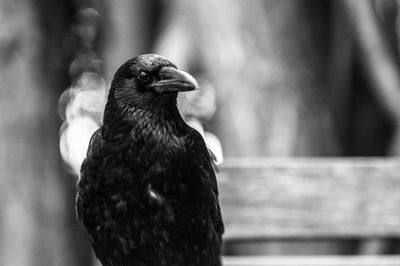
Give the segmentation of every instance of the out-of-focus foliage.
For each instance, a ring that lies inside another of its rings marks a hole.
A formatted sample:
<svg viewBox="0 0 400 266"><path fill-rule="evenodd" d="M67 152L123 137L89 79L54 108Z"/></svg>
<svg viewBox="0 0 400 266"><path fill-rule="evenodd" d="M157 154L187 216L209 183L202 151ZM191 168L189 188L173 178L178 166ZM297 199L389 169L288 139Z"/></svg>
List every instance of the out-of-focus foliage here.
<svg viewBox="0 0 400 266"><path fill-rule="evenodd" d="M60 129L60 149L62 157L74 174L78 175L81 163L86 156L86 150L91 136L101 123L102 111L104 109L106 97L106 84L103 78L97 74L92 72L84 72L73 86L67 90L61 95L60 100L59 111L61 116L65 120Z"/></svg>
<svg viewBox="0 0 400 266"><path fill-rule="evenodd" d="M108 86L100 74L101 68L101 62L94 49L99 32L100 22L99 12L93 7L86 7L84 4L77 12L76 21L71 27L70 36L75 47L74 56L69 66L69 74L73 82L70 88L64 91L60 97L59 102L59 115L64 121L60 129L60 149L61 155L70 172L75 175L79 175L80 166L86 155L86 150L91 136L101 123L103 109L105 105L107 88Z"/></svg>

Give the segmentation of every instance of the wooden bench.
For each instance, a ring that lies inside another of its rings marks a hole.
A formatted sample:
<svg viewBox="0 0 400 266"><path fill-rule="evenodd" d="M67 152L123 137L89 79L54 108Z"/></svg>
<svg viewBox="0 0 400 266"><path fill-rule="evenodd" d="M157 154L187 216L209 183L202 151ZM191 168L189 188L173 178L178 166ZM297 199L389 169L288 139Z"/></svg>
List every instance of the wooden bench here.
<svg viewBox="0 0 400 266"><path fill-rule="evenodd" d="M363 158L353 159L331 158L311 158L281 159L246 158L242 159L227 159L221 167L217 176L219 185L221 206L226 228L224 239L225 243L268 240L275 239L283 240L330 239L380 239L400 237L400 158L387 159L381 158ZM361 265L379 266L400 265L400 256L395 255L385 256L344 255L292 256L267 256L260 254L249 256L243 254L239 256L224 255L224 265L229 266L304 266L309 265L318 266Z"/></svg>

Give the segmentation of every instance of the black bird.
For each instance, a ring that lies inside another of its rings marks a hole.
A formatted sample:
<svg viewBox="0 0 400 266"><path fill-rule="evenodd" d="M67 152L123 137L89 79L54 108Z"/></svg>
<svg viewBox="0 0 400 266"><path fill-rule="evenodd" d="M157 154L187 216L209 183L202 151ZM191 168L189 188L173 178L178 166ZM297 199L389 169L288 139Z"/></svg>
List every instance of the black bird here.
<svg viewBox="0 0 400 266"><path fill-rule="evenodd" d="M195 79L187 73L180 70L166 58L155 54L144 54L129 60L118 69L112 81L104 114L102 126L94 133L90 141L87 156L82 165L80 179L77 185L76 207L78 220L87 230L91 244L97 257L104 266L221 266L220 257L221 236L224 230L218 199L218 188L210 154L200 134L185 123L179 113L176 105L178 92L197 89L198 85Z"/></svg>

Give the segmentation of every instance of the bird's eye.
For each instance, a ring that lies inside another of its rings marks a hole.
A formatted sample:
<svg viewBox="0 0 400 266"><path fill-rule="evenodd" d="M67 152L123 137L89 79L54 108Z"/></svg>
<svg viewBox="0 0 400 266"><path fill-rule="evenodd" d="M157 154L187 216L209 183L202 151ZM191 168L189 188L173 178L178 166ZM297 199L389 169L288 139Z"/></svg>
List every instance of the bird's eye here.
<svg viewBox="0 0 400 266"><path fill-rule="evenodd" d="M150 77L149 73L145 71L140 71L138 74L138 79L143 82L145 82L149 81Z"/></svg>

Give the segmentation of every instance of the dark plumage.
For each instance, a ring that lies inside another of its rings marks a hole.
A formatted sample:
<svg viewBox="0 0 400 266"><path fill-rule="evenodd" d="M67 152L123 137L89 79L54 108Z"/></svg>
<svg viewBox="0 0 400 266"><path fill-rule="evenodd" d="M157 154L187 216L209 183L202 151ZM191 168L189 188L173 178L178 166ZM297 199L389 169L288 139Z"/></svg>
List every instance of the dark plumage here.
<svg viewBox="0 0 400 266"><path fill-rule="evenodd" d="M218 190L210 156L201 135L183 121L177 109L176 100L178 91L186 91L196 89L198 84L190 75L177 69L175 65L164 57L152 54L147 54L133 58L122 65L116 73L112 82L104 114L103 124L92 136L86 157L81 168L81 176L77 186L77 217L89 234L89 238L96 255L104 266L156 266L189 265L214 266L221 265L220 260L221 236L224 230L218 201Z"/></svg>

